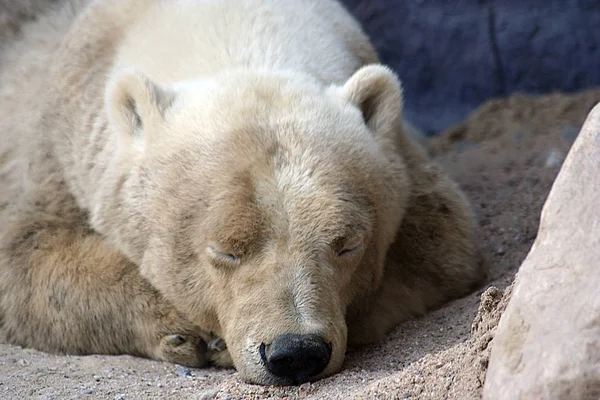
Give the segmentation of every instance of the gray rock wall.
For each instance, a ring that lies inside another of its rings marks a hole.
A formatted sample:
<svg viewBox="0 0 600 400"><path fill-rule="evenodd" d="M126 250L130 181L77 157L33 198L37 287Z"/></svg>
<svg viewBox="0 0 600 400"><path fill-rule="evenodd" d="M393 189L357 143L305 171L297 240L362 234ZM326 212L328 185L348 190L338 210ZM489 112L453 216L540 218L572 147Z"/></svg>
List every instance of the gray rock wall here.
<svg viewBox="0 0 600 400"><path fill-rule="evenodd" d="M473 109L489 98L505 96L517 91L532 94L540 94L556 91L572 92L600 85L600 1L596 0L341 0L361 22L380 53L382 60L398 72L404 84L406 99L406 115L414 124L428 132L437 132L460 121Z"/></svg>

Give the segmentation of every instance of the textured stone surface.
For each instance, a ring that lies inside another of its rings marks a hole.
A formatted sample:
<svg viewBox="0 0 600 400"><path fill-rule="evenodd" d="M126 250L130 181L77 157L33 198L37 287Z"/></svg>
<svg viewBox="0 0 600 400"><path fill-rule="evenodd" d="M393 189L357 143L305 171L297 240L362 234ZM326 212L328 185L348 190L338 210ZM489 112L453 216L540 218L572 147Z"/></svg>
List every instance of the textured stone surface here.
<svg viewBox="0 0 600 400"><path fill-rule="evenodd" d="M547 399L600 399L600 103L591 112L567 157L543 208L538 236L529 254L518 272L510 302L500 321L494 341L484 391L484 399Z"/></svg>
<svg viewBox="0 0 600 400"><path fill-rule="evenodd" d="M596 0L396 0L342 0L349 10L359 19L377 47L383 60L399 73L404 83L407 100L406 115L420 128L430 132L437 132L464 119L467 113L489 98L503 96L518 91L535 94L559 90L569 92L600 85L600 17L600 2Z"/></svg>

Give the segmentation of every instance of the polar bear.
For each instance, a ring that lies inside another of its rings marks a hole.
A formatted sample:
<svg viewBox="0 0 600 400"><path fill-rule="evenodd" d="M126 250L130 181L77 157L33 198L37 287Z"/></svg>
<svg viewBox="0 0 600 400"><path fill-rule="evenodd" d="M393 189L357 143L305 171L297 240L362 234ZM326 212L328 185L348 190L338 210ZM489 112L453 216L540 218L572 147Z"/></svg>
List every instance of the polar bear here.
<svg viewBox="0 0 600 400"><path fill-rule="evenodd" d="M23 30L23 37L4 53L0 95L1 175L4 186L0 243L0 327L8 342L52 352L132 354L194 366L233 364L246 381L284 386L321 378L340 370L347 347L377 342L398 323L470 292L484 281L487 271L476 242L476 223L464 195L403 131L401 85L396 75L382 64L356 21L334 0L69 0Z"/></svg>

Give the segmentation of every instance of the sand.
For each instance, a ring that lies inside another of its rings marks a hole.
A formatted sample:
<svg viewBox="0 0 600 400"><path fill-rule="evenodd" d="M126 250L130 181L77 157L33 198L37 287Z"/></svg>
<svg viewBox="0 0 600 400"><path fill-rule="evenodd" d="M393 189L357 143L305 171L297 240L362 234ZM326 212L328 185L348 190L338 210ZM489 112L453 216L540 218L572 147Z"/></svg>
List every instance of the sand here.
<svg viewBox="0 0 600 400"><path fill-rule="evenodd" d="M0 344L0 398L80 399L84 398L131 399L145 398L238 399L285 398L290 399L475 399L480 398L495 327L508 300L514 275L536 237L540 211L554 179L589 110L600 100L600 90L573 95L555 94L537 98L518 95L502 100L494 100L482 106L462 124L429 141L429 152L454 177L470 198L480 221L482 242L492 267L490 283L471 295L453 302L418 320L406 322L393 331L383 343L347 354L343 372L317 382L284 388L247 385L240 380L234 370L190 369L166 363L125 356L61 356Z"/></svg>

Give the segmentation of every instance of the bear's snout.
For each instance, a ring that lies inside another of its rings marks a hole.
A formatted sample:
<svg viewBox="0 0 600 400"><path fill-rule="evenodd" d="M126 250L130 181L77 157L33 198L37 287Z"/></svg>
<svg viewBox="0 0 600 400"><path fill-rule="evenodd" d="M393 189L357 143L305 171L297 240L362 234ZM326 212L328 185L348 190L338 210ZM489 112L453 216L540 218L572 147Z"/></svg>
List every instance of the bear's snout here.
<svg viewBox="0 0 600 400"><path fill-rule="evenodd" d="M279 336L269 345L261 344L259 349L262 361L269 372L278 377L288 381L293 384L298 384L306 381L316 376L324 370L328 364L331 357L332 349L332 345L328 343L320 336L313 334L284 334Z"/></svg>

